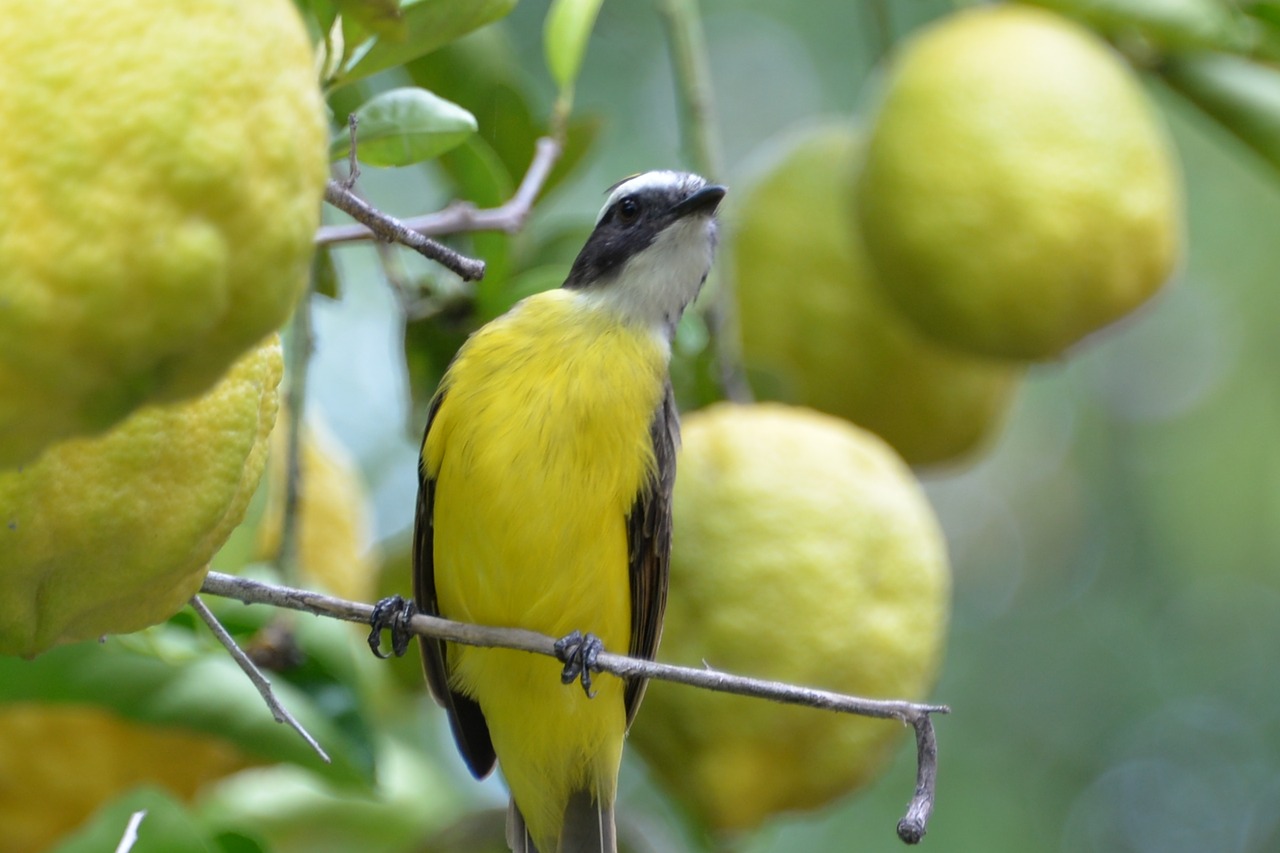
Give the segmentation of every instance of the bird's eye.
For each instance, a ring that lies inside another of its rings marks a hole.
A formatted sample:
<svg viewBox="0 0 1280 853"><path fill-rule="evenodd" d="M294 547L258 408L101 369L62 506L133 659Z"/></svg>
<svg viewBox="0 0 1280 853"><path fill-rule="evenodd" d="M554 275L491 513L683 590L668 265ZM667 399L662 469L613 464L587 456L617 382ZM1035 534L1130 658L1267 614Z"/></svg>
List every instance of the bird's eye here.
<svg viewBox="0 0 1280 853"><path fill-rule="evenodd" d="M633 222L639 217L641 210L640 204L632 197L627 197L620 201L618 207L618 214L622 222L628 224Z"/></svg>

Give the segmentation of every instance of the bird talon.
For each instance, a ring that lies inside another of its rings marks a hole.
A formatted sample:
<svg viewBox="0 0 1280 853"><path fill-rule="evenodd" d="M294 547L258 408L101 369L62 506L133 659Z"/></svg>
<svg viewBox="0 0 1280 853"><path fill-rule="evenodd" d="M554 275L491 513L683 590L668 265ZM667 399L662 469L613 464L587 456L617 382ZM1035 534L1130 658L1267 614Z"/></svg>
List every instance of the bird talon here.
<svg viewBox="0 0 1280 853"><path fill-rule="evenodd" d="M554 647L557 657L564 665L561 677L562 683L568 685L579 679L588 698L594 698L596 694L591 688L592 679L591 674L597 667L598 658L603 649L603 643L598 637L589 633L585 635L576 630L556 641Z"/></svg>
<svg viewBox="0 0 1280 853"><path fill-rule="evenodd" d="M373 654L380 659L404 656L413 635L408 631L408 623L417 612L415 603L396 594L381 600L375 605L370 619L371 631L367 641ZM382 651L381 640L382 631L387 629L391 630L391 654L387 654Z"/></svg>

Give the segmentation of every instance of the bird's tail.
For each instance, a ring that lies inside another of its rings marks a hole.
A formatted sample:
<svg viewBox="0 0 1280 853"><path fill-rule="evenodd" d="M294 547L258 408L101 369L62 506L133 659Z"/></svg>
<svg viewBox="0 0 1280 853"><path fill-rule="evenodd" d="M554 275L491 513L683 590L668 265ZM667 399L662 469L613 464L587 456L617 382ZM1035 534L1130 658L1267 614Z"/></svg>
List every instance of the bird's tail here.
<svg viewBox="0 0 1280 853"><path fill-rule="evenodd" d="M585 791L578 791L571 796L565 810L563 826L557 848L545 853L617 853L615 822L612 803L605 805ZM507 826L507 842L513 853L540 853L529 832L519 809L513 798L509 803Z"/></svg>

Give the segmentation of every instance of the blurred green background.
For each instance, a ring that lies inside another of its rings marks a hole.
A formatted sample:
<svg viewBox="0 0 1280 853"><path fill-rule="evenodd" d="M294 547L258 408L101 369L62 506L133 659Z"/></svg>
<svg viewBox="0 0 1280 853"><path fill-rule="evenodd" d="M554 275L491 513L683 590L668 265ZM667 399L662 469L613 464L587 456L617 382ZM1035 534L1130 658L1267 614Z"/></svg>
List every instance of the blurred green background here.
<svg viewBox="0 0 1280 853"><path fill-rule="evenodd" d="M1280 523L1280 339L1274 328L1280 309L1280 183L1264 161L1155 78L1145 78L1175 137L1185 172L1189 209L1189 254L1178 280L1139 314L1087 341L1062 363L1034 366L1004 433L987 453L963 469L921 472L948 534L955 570L955 609L949 650L935 698L955 710L938 721L941 758L937 810L923 848L939 851L1264 851L1280 849ZM809 117L851 114L886 44L953 7L939 2L854 3L847 0L702 0L726 164L723 179L731 188L769 137ZM341 302L320 305L310 399L359 458L373 488L379 537L394 544L411 525L416 443L403 428L406 405L393 302L381 286L348 287ZM531 228L588 227L604 188L622 175L651 168L684 167L670 64L658 17L649 3L605 3L587 53L574 111L600 117L602 133L586 168L549 199ZM899 850L893 827L910 791L915 756L905 743L899 761L875 788L821 812L778 821L739 845L741 851ZM540 69L544 2L525 0L488 38L506 39L522 69ZM670 809L633 757L625 767L620 811L659 835ZM430 209L431 183L367 169L361 185L392 212ZM336 253L345 281L376 281L374 251L353 247ZM523 81L546 110L555 93L542 72Z"/></svg>

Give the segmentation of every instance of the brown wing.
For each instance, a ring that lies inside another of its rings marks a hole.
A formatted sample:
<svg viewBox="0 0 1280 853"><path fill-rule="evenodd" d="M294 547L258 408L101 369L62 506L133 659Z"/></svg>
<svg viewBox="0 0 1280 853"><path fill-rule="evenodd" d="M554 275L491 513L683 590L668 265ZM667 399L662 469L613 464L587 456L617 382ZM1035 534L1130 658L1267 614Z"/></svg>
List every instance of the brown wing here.
<svg viewBox="0 0 1280 853"><path fill-rule="evenodd" d="M655 471L633 505L627 520L632 623L629 655L652 660L656 654L660 638L667 593L672 520L671 511L672 494L675 478L675 452L679 437L679 422L672 388L668 380L662 401L649 428L656 461ZM628 727L634 718L647 684L647 679L630 679L626 687L625 699Z"/></svg>
<svg viewBox="0 0 1280 853"><path fill-rule="evenodd" d="M475 777L482 778L494 768L495 755L486 721L478 704L467 696L450 689L448 682L447 650L444 642L426 637L419 637L424 671L430 691L437 702L446 710L453 735L463 759ZM433 520L435 481L427 476L421 457L419 463L419 489L415 521L415 533L413 553L413 574L415 601L420 612L440 616L434 581ZM425 433L429 434L444 396L442 392L437 394L431 406Z"/></svg>

